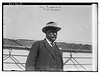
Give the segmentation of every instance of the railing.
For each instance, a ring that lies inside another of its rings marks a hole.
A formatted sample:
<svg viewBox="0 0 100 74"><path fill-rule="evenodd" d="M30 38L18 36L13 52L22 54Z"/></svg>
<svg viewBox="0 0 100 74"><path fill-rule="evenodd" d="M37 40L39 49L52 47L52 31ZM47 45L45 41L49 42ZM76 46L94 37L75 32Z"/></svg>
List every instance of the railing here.
<svg viewBox="0 0 100 74"><path fill-rule="evenodd" d="M69 54L69 57L62 57L66 59L64 62L64 65L72 65L77 69L73 71L91 71L86 67L83 66L86 65L90 66L90 64L92 69L92 57L91 56L87 57L81 56L83 57L78 56L76 57L72 55L76 53L69 52L70 56ZM83 62L83 63L78 60L85 60L85 62ZM73 64L68 64L69 61L73 62L71 63ZM91 60L91 62L87 63L87 61L88 61ZM90 54L89 52L88 54ZM79 68L79 66L80 66L80 67ZM80 68L81 68L81 69L80 70Z"/></svg>
<svg viewBox="0 0 100 74"><path fill-rule="evenodd" d="M64 54L69 54L69 56L65 57L67 56L63 56L63 58L65 61L64 62L64 66L72 65L77 69L73 71L90 71L85 67L84 66L84 65L88 65L92 66L92 63L85 63L81 64L78 60L77 62L77 59L83 60L82 59L88 60L86 61L91 60L92 60L92 59L91 55L90 57L83 57L85 56L81 57L80 56L78 57L73 56L73 54L78 53L82 53L87 54L85 53L90 54L92 54L92 51L88 51L78 50L80 49L76 50L73 49L65 50L64 49L62 50ZM28 53L27 55L26 55L12 54L13 51L17 49L18 50L19 49L20 50L30 52L26 49L29 49L22 46L23 47L19 46L21 47L16 46L18 47L14 46L3 46L3 51L5 51L5 49L9 52L5 54L4 52L3 55L3 71L6 71L5 67L4 69L4 64L15 64L19 69L19 71L25 71L25 62L20 62L20 60L18 60L18 57L23 57L27 58ZM11 61L12 59L12 62L10 61L11 62L7 61L5 61L9 58ZM73 63L70 64L67 62L71 61ZM17 70L15 69L12 70L11 68L11 72L12 71L16 70L15 71ZM72 71L70 70L64 70L67 71ZM78 69L81 68L82 68L82 70ZM79 66L81 67L76 67ZM10 72L10 69L8 69L9 70Z"/></svg>

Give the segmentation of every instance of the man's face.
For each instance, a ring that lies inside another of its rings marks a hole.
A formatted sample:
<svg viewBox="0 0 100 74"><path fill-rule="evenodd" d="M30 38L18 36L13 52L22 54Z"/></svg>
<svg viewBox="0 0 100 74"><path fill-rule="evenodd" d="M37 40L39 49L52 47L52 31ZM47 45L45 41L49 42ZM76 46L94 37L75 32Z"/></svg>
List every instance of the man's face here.
<svg viewBox="0 0 100 74"><path fill-rule="evenodd" d="M47 38L52 42L54 42L56 40L57 36L57 31L53 30L47 30L46 35Z"/></svg>

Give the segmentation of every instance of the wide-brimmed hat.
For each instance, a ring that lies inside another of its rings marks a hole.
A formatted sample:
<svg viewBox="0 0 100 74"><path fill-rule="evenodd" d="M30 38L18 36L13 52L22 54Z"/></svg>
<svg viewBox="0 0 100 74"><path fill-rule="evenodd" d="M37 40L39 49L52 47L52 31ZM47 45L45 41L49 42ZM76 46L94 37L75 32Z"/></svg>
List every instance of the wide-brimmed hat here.
<svg viewBox="0 0 100 74"><path fill-rule="evenodd" d="M55 22L50 22L48 23L47 23L45 27L42 28L42 30L45 34L46 33L48 29L58 31L62 29L59 27L57 27L57 23Z"/></svg>

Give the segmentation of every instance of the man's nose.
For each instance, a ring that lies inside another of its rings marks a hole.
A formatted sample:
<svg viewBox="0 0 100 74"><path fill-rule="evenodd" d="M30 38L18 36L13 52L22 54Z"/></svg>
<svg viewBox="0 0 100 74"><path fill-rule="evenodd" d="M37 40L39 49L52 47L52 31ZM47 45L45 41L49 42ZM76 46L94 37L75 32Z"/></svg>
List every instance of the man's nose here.
<svg viewBox="0 0 100 74"><path fill-rule="evenodd" d="M53 37L57 36L57 35L53 33L52 35Z"/></svg>

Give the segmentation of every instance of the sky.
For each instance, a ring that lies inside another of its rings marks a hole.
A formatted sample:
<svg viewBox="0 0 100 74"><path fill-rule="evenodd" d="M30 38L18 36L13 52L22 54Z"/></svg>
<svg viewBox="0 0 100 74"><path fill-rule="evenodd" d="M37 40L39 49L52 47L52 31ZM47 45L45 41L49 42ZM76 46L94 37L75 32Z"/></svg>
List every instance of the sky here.
<svg viewBox="0 0 100 74"><path fill-rule="evenodd" d="M3 14L4 12L3 19L4 24L3 27L3 34L4 38L17 39L24 39L37 40L41 40L45 38L45 34L42 31L42 29L46 24L47 23L51 21L57 22L57 26L61 27L61 29L58 33L58 37L56 41L71 43L87 43L92 44L92 6L90 5L72 5L6 5L5 4Z"/></svg>

